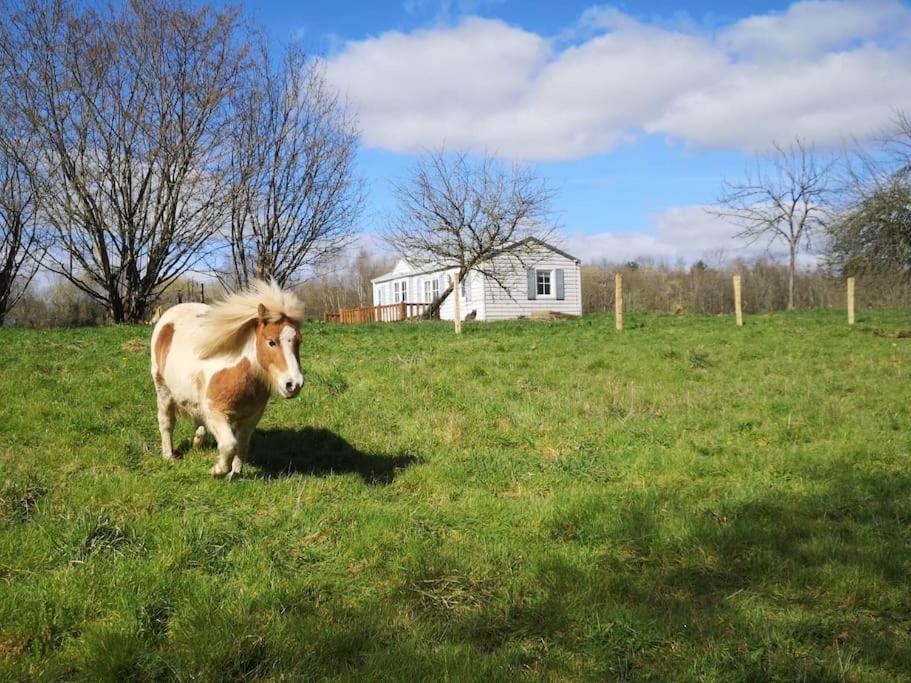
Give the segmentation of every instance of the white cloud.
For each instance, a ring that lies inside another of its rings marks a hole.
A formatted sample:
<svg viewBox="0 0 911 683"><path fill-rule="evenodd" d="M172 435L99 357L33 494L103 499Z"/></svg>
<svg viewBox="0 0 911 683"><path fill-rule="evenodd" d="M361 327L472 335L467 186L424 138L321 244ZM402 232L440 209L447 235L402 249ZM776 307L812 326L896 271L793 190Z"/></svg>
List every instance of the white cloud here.
<svg viewBox="0 0 911 683"><path fill-rule="evenodd" d="M712 214L706 205L688 205L670 208L650 218L655 230L651 233L616 231L570 236L565 243L567 251L583 259L583 263L591 263L604 259L610 262L624 262L646 258L671 264L681 261L692 263L701 259L711 264L740 258L748 260L768 255L780 258L785 251L780 245L770 245L762 241L749 244L736 237L738 226L729 220ZM806 265L817 261L814 254L805 254L800 261Z"/></svg>
<svg viewBox="0 0 911 683"><path fill-rule="evenodd" d="M749 17L722 31L718 41L720 47L731 53L744 54L761 59L788 57L810 57L835 49L842 49L860 41L883 38L907 28L907 9L895 0L808 0L791 5L786 12Z"/></svg>
<svg viewBox="0 0 911 683"><path fill-rule="evenodd" d="M845 137L863 137L880 129L896 108L911 108L911 11L894 0L811 0L793 4L786 12L746 18L710 36L680 28L667 28L643 23L613 8L594 8L583 15L574 31L555 39L492 20L470 17L457 24L405 33L394 31L364 40L348 42L327 64L327 76L350 100L359 113L365 144L394 151L444 146L497 152L507 157L531 159L572 159L606 151L619 142L644 132L671 136L693 146L759 149L800 134L822 146L838 145Z"/></svg>
<svg viewBox="0 0 911 683"><path fill-rule="evenodd" d="M883 128L896 108L911 108L911 62L892 52L871 46L847 52L828 54L809 63L742 64L732 68L714 84L682 95L662 113L644 125L649 132L667 134L693 145L712 147L732 147L755 151L767 150L772 142L784 143L796 136L816 142L820 147L834 146L852 137L862 138Z"/></svg>

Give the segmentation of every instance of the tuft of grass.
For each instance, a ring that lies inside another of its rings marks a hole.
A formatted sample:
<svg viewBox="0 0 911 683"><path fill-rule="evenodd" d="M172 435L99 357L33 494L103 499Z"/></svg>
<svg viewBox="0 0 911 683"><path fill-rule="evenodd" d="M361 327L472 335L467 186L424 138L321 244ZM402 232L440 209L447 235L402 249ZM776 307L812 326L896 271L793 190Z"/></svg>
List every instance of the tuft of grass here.
<svg viewBox="0 0 911 683"><path fill-rule="evenodd" d="M272 401L253 439L250 466L231 484L208 476L216 445L190 450L193 423L179 420L175 440L184 456L177 462L162 461L146 352L150 328L134 326L42 331L0 330L0 680L515 680L808 680L903 681L911 667L911 496L909 383L911 313L868 311L853 330L838 310L756 316L742 329L725 317L633 315L618 334L609 315L550 324L522 321L473 325L457 338L446 324L303 325L302 359L307 381L299 399Z"/></svg>
<svg viewBox="0 0 911 683"><path fill-rule="evenodd" d="M37 511L40 500L47 493L47 489L39 484L27 482L17 486L7 481L0 493L0 508L6 517L18 522L26 522L31 520Z"/></svg>
<svg viewBox="0 0 911 683"><path fill-rule="evenodd" d="M134 338L126 341L122 344L121 348L126 351L133 353L148 352L150 347L149 344L149 340L142 338Z"/></svg>
<svg viewBox="0 0 911 683"><path fill-rule="evenodd" d="M689 364L692 369L705 369L711 367L713 364L707 352L700 349L693 349L688 352L687 357Z"/></svg>
<svg viewBox="0 0 911 683"><path fill-rule="evenodd" d="M102 517L90 525L84 538L77 550L76 556L71 560L71 564L82 564L90 557L94 555L122 556L129 551L142 550L142 545L130 530L124 528L106 517Z"/></svg>
<svg viewBox="0 0 911 683"><path fill-rule="evenodd" d="M330 396L339 396L348 389L349 385L344 376L337 372L332 372L323 374L318 372L311 375L311 381L324 388Z"/></svg>

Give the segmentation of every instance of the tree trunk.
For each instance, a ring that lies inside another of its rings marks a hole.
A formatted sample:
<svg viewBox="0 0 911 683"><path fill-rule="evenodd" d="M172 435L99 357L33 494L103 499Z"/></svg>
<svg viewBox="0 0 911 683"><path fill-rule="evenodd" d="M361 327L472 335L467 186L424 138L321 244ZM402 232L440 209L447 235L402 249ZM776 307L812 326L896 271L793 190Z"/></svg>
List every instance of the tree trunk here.
<svg viewBox="0 0 911 683"><path fill-rule="evenodd" d="M461 321L460 298L461 300L460 291L460 280L459 273L457 272L453 275L454 305L454 330L455 334L461 334Z"/></svg>
<svg viewBox="0 0 911 683"><path fill-rule="evenodd" d="M125 313L122 299L116 291L110 296L108 309L113 323L118 324L126 322Z"/></svg>
<svg viewBox="0 0 911 683"><path fill-rule="evenodd" d="M450 285L433 301L431 303L424 315L425 319L432 319L436 317L443 303L452 291L452 286Z"/></svg>
<svg viewBox="0 0 911 683"><path fill-rule="evenodd" d="M0 327L2 327L9 307L9 299L11 284L8 284L0 279Z"/></svg>
<svg viewBox="0 0 911 683"><path fill-rule="evenodd" d="M788 297L787 310L790 311L794 310L794 289L795 267L796 258L794 245L790 246L788 274Z"/></svg>

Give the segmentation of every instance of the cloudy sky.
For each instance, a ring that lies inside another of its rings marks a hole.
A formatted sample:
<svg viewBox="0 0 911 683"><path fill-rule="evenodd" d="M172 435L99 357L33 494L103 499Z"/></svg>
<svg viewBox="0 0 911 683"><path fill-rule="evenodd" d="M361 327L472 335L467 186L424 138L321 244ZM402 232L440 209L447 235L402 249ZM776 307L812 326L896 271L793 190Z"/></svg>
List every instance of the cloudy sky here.
<svg viewBox="0 0 911 683"><path fill-rule="evenodd" d="M911 6L896 0L807 0L800 2L641 1L606 5L508 0L424 0L305 3L260 0L249 5L255 18L264 23L275 46L294 39L327 59L327 75L358 113L364 145L360 166L371 187L366 229L379 225L392 207L388 182L405 174L416 151L442 146L492 153L534 164L559 192L556 207L568 247L583 258L632 259L643 255L668 260L755 254L764 244L746 250L731 238L732 228L703 210L717 197L723 177L737 178L752 157L799 136L825 151L880 133L896 109L911 110Z"/></svg>

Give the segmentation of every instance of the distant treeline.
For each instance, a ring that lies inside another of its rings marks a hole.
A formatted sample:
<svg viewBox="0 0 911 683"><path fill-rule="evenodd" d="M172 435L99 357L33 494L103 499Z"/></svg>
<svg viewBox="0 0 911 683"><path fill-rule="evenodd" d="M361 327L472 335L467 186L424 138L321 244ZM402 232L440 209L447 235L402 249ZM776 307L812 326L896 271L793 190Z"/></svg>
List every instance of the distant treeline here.
<svg viewBox="0 0 911 683"><path fill-rule="evenodd" d="M619 264L604 261L582 266L583 311L587 313L614 310L614 273L623 273L625 311L630 312L663 312L681 314L729 314L733 309L732 275L741 274L743 283L743 307L747 314L786 310L788 294L788 265L764 259L710 266L700 261L693 265L670 265L643 260ZM322 319L323 313L372 304L371 279L391 269L392 263L387 259L374 257L362 250L352 259L336 261L331 272L312 279L297 288L308 318ZM36 327L97 325L110 322L104 308L63 279L48 286L31 288L15 308L7 324ZM795 304L799 308L843 308L846 300L845 280L831 276L821 268L798 270ZM911 308L911 284L902 277L871 274L857 277L857 306L862 307ZM165 308L182 301L210 301L223 295L223 289L214 281L180 279L166 291L157 304Z"/></svg>
<svg viewBox="0 0 911 683"><path fill-rule="evenodd" d="M294 289L303 302L307 318L322 319L324 312L334 312L340 309L369 305L373 302L371 279L391 270L393 263L387 258L373 256L365 250L360 250L351 257L338 257L327 264L323 273L314 277ZM33 283L10 313L5 324L37 328L99 325L112 322L104 306L62 278L43 284ZM159 296L150 312L149 319L153 318L156 307L167 308L181 302L209 302L224 295L224 289L216 280L185 277L177 280Z"/></svg>

